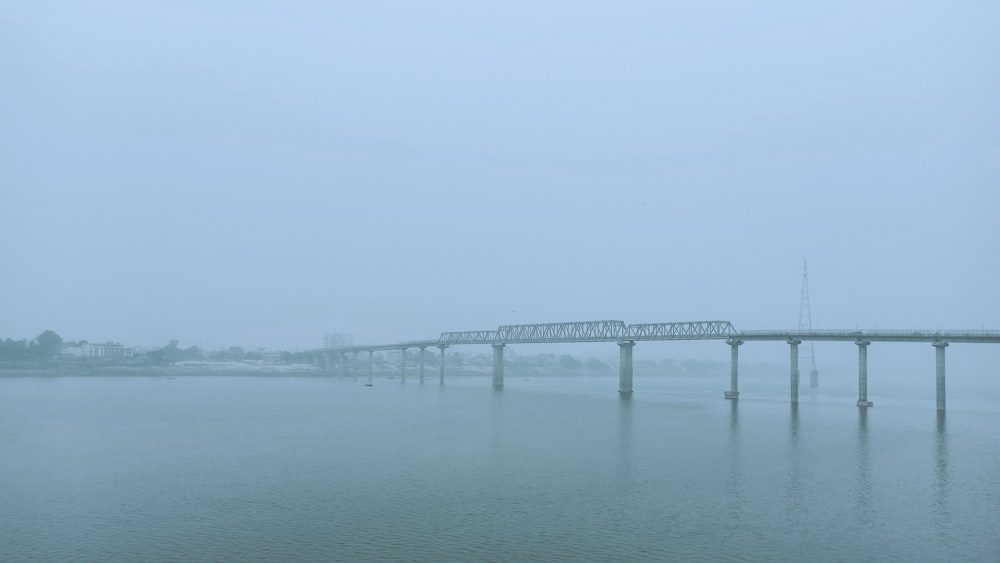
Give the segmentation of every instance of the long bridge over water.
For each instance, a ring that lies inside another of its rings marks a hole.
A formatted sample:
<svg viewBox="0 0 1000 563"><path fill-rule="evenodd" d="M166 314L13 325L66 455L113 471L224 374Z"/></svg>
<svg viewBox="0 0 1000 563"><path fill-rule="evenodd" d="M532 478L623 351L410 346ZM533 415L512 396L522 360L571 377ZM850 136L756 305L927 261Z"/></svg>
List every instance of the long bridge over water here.
<svg viewBox="0 0 1000 563"><path fill-rule="evenodd" d="M503 350L509 344L554 343L614 342L620 347L619 377L619 393L632 394L633 363L632 355L635 344L643 341L722 340L731 346L731 376L730 389L724 392L725 399L738 399L738 354L740 346L749 341L786 341L790 347L790 396L793 403L798 403L799 386L798 346L804 341L853 341L858 347L858 407L873 407L867 396L867 348L874 342L928 342L936 349L936 392L937 410L944 411L946 402L945 349L952 343L1000 343L1000 330L773 330L737 331L729 321L704 321L634 324L626 325L623 321L606 320L534 324L504 325L495 330L444 332L435 340L412 341L388 344L335 347L312 350L305 353L331 362L337 357L346 366L345 354L368 352L368 380L372 379L373 352L400 349L402 376L405 380L406 349L420 349L420 373L422 381L424 372L424 350L429 347L440 348L440 382L445 382L445 348L459 345L490 345L493 350L492 386L503 387L504 368ZM810 386L818 385L816 373L812 372Z"/></svg>

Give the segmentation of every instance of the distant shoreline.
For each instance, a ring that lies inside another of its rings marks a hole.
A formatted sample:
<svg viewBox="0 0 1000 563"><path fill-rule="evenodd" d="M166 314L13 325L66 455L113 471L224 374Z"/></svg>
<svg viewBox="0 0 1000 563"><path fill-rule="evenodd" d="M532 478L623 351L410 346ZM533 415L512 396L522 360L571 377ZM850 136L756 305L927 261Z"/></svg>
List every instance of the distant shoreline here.
<svg viewBox="0 0 1000 563"><path fill-rule="evenodd" d="M367 368L346 374L340 370L331 371L309 364L258 364L242 362L222 362L190 361L161 366L153 365L113 365L43 364L28 362L20 365L13 362L0 363L0 378L27 377L160 377L225 376L287 377L325 377L367 379L368 375ZM595 376L618 377L617 370L591 371L584 369L574 370L540 367L506 368L506 375L512 377L560 377ZM721 369L689 372L666 372L648 370L637 370L642 376L681 377L728 377L728 370ZM456 366L447 368L446 377L490 377L492 369L479 366ZM743 375L763 375L771 377L787 377L781 369L760 369L757 365L743 371ZM399 379L402 374L398 369L376 369L372 373L372 377L379 379ZM407 366L406 379L420 379L419 369L414 366ZM438 368L425 371L425 379L438 379Z"/></svg>
<svg viewBox="0 0 1000 563"><path fill-rule="evenodd" d="M206 375L266 375L270 376L283 375L328 375L328 373L313 366L302 364L270 364L254 365L235 362L183 362L165 366L103 365L84 365L66 364L48 365L33 363L18 365L10 362L0 366L0 377L37 376L65 377L76 376L147 376L152 377Z"/></svg>

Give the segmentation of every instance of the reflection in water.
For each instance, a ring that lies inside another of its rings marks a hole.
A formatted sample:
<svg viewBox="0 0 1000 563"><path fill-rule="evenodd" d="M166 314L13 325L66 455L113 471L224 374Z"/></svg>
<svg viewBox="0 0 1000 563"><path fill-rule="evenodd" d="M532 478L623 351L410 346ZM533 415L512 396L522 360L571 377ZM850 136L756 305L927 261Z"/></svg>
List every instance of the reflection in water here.
<svg viewBox="0 0 1000 563"><path fill-rule="evenodd" d="M739 422L738 400L730 400L730 439L731 443L736 443L738 438Z"/></svg>
<svg viewBox="0 0 1000 563"><path fill-rule="evenodd" d="M790 432L791 444L794 448L798 448L799 438L799 428L798 407L798 403L791 403L790 414Z"/></svg>
<svg viewBox="0 0 1000 563"><path fill-rule="evenodd" d="M868 524L872 522L873 509L872 504L872 488L870 474L869 451L867 419L869 409L865 407L859 407L857 450L856 455L855 498L855 505L858 521L863 524Z"/></svg>
<svg viewBox="0 0 1000 563"><path fill-rule="evenodd" d="M506 427L504 423L503 400L503 387L494 386L492 388L492 395L490 403L491 421L491 453L493 460L493 467L500 467L504 460L504 447L503 440Z"/></svg>
<svg viewBox="0 0 1000 563"><path fill-rule="evenodd" d="M948 466L948 453L946 420L944 411L937 411L937 417L935 439L936 450L933 488L934 504L934 518L935 528L941 533L943 542L947 545L951 536L952 519L949 507L949 499L951 495L951 481Z"/></svg>
<svg viewBox="0 0 1000 563"><path fill-rule="evenodd" d="M275 560L474 560L997 561L997 409L951 410L947 432L942 418L935 433L934 411L919 404L867 409L867 417L836 402L803 403L800 421L786 401L722 401L716 394L684 404L640 393L620 403L605 379L595 378L492 390L487 377L428 388L382 384L366 389L346 378L192 377L170 381L149 377L0 377L0 561L55 560L253 560L262 553ZM859 520L856 499L865 499L870 479L872 523ZM662 383L701 391L706 383L674 378ZM565 382L581 386L578 393L549 392ZM796 471L801 472L801 494L788 493ZM801 496L803 506L796 511L788 500Z"/></svg>
<svg viewBox="0 0 1000 563"><path fill-rule="evenodd" d="M738 400L730 400L730 424L728 456L729 466L727 482L727 504L729 521L741 526L744 524L743 515L744 502L743 495L743 479L740 458L740 445Z"/></svg>
<svg viewBox="0 0 1000 563"><path fill-rule="evenodd" d="M790 444L788 453L787 478L787 505L792 525L798 526L802 509L802 490L800 470L799 447L799 427L798 404L792 402L790 412Z"/></svg>
<svg viewBox="0 0 1000 563"><path fill-rule="evenodd" d="M633 405L631 394L619 394L618 415L618 427L616 477L617 489L619 493L626 494L632 492L634 477L632 447Z"/></svg>

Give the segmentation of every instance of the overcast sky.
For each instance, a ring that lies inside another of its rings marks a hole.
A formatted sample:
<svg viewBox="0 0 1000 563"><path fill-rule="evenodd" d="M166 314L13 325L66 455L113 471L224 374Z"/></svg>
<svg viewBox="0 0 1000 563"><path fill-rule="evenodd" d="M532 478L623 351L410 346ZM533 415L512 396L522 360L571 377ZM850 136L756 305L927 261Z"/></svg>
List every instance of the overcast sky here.
<svg viewBox="0 0 1000 563"><path fill-rule="evenodd" d="M359 343L435 338L441 331L491 329L501 324L612 318L630 323L725 319L741 330L797 326L803 259L808 257L814 328L1000 328L1000 4L993 2L494 2L491 8L475 2L31 2L5 1L0 21L0 338L30 338L49 328L66 338L143 345L166 344L304 349L320 345L323 332L351 332Z"/></svg>

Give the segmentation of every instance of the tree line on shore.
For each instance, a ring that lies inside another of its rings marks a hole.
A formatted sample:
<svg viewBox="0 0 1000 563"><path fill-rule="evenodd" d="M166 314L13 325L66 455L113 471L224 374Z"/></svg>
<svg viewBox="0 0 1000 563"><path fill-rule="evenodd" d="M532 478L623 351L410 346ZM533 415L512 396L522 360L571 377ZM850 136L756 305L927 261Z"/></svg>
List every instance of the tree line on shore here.
<svg viewBox="0 0 1000 563"><path fill-rule="evenodd" d="M51 359L59 353L63 340L58 334L51 330L47 330L30 340L14 340L10 338L0 339L0 359L12 361L20 361L42 359Z"/></svg>
<svg viewBox="0 0 1000 563"><path fill-rule="evenodd" d="M264 360L266 356L285 363L291 363L297 359L290 352L270 353L259 350L245 350L241 347L235 346L208 351L202 349L197 346L182 348L177 340L171 340L167 345L140 353L96 358L73 356L61 353L66 349L77 348L91 344L86 341L66 341L57 333L51 330L46 330L34 338L15 340L11 338L0 339L0 361L13 362L50 362L58 359L62 361L98 361L105 363L165 365L181 361L225 361Z"/></svg>

